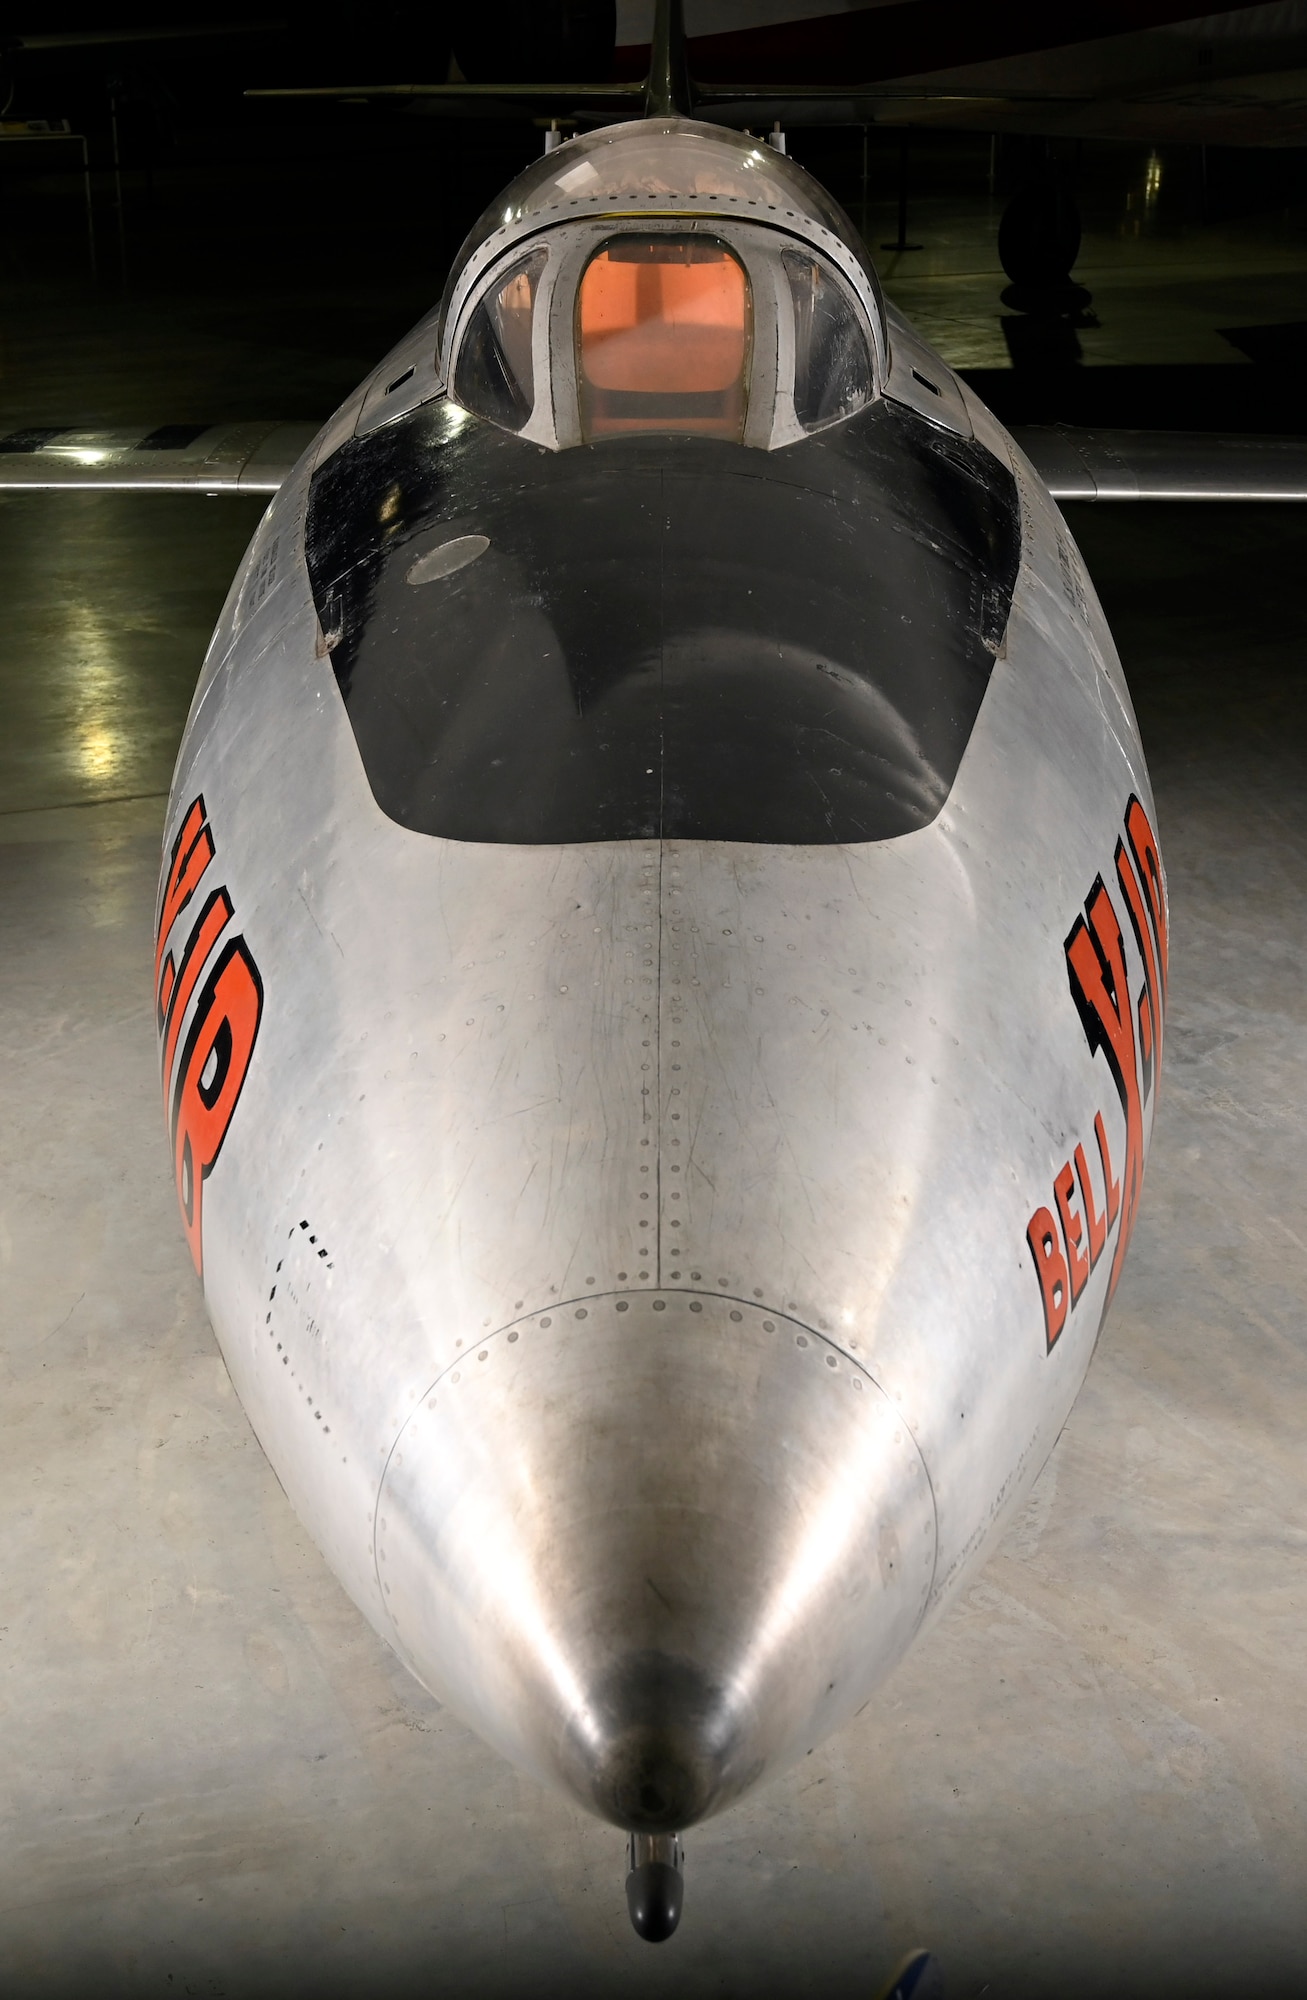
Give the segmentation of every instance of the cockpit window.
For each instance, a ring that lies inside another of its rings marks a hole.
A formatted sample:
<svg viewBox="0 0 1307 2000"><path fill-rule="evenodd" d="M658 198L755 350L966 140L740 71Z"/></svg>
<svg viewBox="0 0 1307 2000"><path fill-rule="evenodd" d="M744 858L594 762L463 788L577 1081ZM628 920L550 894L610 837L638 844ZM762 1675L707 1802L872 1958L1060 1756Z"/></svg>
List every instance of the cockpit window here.
<svg viewBox="0 0 1307 2000"><path fill-rule="evenodd" d="M794 310L795 350L794 404L797 420L806 430L815 430L845 418L870 400L872 393L872 367L864 334L849 297L830 271L810 255L789 248L782 253Z"/></svg>
<svg viewBox="0 0 1307 2000"><path fill-rule="evenodd" d="M548 252L541 246L514 266L486 295L476 308L461 346L455 381L455 397L465 408L510 431L519 431L530 419L534 404L533 331L535 299Z"/></svg>
<svg viewBox="0 0 1307 2000"><path fill-rule="evenodd" d="M607 240L589 262L579 288L577 312L578 378L582 432L587 441L624 432L676 431L740 441L744 431L752 318L749 282L740 260L720 241L699 235L624 235Z"/></svg>

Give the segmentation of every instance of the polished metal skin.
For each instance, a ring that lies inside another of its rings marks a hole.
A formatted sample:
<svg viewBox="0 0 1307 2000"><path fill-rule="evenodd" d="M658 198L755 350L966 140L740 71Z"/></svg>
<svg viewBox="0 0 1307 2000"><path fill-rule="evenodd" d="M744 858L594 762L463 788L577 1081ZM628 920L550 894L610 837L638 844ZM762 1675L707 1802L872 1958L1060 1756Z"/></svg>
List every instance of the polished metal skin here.
<svg viewBox="0 0 1307 2000"><path fill-rule="evenodd" d="M315 436L317 427L306 423L263 423L169 426L159 430L46 427L0 435L0 491L88 490L191 491L213 494L275 494Z"/></svg>
<svg viewBox="0 0 1307 2000"><path fill-rule="evenodd" d="M929 826L855 847L655 839L506 847L408 832L381 812L369 789L304 572L304 513L314 465L413 391L417 353L440 395L430 321L380 367L278 490L233 587L197 689L169 804L159 954L165 1084L184 1220L234 1385L288 1494L351 1596L419 1678L516 1763L639 1839L664 1839L730 1804L856 1714L1000 1533L1049 1453L1088 1367L1133 1214L1156 1094L1165 916L1160 871L1133 859L1153 809L1138 734L1110 634L1061 517L1028 461L943 363L891 319L878 392L910 396L943 438L973 433L1016 478L1023 558L1006 634L948 803ZM1099 889L1119 912L1112 1037L1077 1003L1068 968L1076 924L1116 950ZM676 164L710 142L670 120L606 139L613 204L622 147L663 149L663 208L693 211ZM773 156L748 172L784 176L787 234L828 236L823 197L804 214L792 165ZM585 140L548 156L559 177L594 151ZM728 175L748 142L714 132ZM1123 852L1143 929L1126 921Z"/></svg>
<svg viewBox="0 0 1307 2000"><path fill-rule="evenodd" d="M1055 498L1073 500L1121 500L1302 501L1307 499L1307 443L1304 439L1183 432L1152 432L1116 429L1086 430L1061 426L1024 428L1014 435Z"/></svg>

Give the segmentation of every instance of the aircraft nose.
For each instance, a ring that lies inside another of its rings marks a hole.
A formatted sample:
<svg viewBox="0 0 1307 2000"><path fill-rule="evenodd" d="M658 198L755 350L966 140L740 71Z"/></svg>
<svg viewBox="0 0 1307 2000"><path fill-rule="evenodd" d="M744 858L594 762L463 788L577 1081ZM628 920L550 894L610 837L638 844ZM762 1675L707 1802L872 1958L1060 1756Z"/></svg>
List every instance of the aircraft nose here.
<svg viewBox="0 0 1307 2000"><path fill-rule="evenodd" d="M426 1684L503 1752L598 1815L638 1836L669 1836L729 1804L767 1772L802 1754L864 1701L872 1684L905 1647L923 1612L935 1561L934 1509L924 1466L895 1406L864 1371L818 1333L765 1306L694 1290L600 1294L552 1306L488 1334L430 1387L397 1439L381 1484L376 1519L376 1565L397 1648Z"/></svg>
<svg viewBox="0 0 1307 2000"><path fill-rule="evenodd" d="M651 1650L621 1657L593 1692L590 1713L600 1721L601 1737L590 1763L590 1790L595 1807L606 1818L638 1834L672 1834L705 1817L721 1790L729 1767L734 1725L725 1689L714 1687L698 1664L662 1651Z"/></svg>

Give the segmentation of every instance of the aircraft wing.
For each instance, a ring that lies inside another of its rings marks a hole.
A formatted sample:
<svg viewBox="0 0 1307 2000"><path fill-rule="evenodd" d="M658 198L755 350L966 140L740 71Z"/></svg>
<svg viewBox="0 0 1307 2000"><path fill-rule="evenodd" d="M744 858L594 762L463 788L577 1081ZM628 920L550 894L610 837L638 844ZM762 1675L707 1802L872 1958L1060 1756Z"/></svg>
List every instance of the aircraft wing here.
<svg viewBox="0 0 1307 2000"><path fill-rule="evenodd" d="M1307 500L1307 439L1206 433L1055 427L1014 427L1012 434L1056 500Z"/></svg>
<svg viewBox="0 0 1307 2000"><path fill-rule="evenodd" d="M7 53L26 51L46 54L201 39L238 39L275 32L285 27L282 22L260 20L217 23L182 23L121 29L103 27L28 33L4 33L0 38L0 47Z"/></svg>
<svg viewBox="0 0 1307 2000"><path fill-rule="evenodd" d="M1063 138L1102 138L1149 143L1206 144L1269 148L1294 147L1307 143L1307 68L1101 96L1058 90L1019 89L941 80L853 90L847 86L787 90L771 85L702 89L695 115L724 124L764 130L769 125L873 124L882 127L918 127Z"/></svg>
<svg viewBox="0 0 1307 2000"><path fill-rule="evenodd" d="M166 425L152 430L33 427L0 435L0 492L81 490L181 492L273 495L322 427L314 422L261 422L214 425ZM1214 500L1307 501L1307 439L1185 432L1084 429L1057 427L1016 427L1011 434L1057 500Z"/></svg>
<svg viewBox="0 0 1307 2000"><path fill-rule="evenodd" d="M606 114L636 113L644 106L644 87L618 83L499 84L402 82L394 83L268 87L248 88L243 94L250 99L316 99L349 103L380 102L410 103L448 112L497 118L590 111Z"/></svg>
<svg viewBox="0 0 1307 2000"><path fill-rule="evenodd" d="M0 434L0 491L115 490L193 491L210 494L273 494L322 427L317 423L264 421L214 425L172 424L150 428L112 429L36 426Z"/></svg>
<svg viewBox="0 0 1307 2000"><path fill-rule="evenodd" d="M1054 136L1268 147L1301 146L1307 139L1307 17L1298 1L1273 7L1240 0L1078 0L1054 12L1013 0L977 7L972 0L898 0L896 5L805 10L794 1L763 10L758 0L741 0L738 26L689 40L696 113L729 124L865 122ZM628 68L638 52L622 47L618 66Z"/></svg>

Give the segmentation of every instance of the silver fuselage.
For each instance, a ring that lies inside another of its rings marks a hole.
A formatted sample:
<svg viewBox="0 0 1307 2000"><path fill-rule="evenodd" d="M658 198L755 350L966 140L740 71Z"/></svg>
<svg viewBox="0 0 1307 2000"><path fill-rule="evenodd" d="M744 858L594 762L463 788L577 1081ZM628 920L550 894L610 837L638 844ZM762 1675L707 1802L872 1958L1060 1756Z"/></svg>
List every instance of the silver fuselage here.
<svg viewBox="0 0 1307 2000"><path fill-rule="evenodd" d="M1086 1373L1132 1216L1155 1100L1165 936L1148 779L1125 682L1100 608L1058 509L999 425L932 355L952 411L1017 482L1021 559L1001 644L956 774L934 818L891 839L818 843L736 839L466 840L412 831L378 805L347 713L304 557L311 479L378 392L366 384L274 498L233 587L192 707L169 806L160 951L170 1132L209 1310L238 1395L290 1499L353 1600L421 1681L511 1759L619 1825L663 1831L720 1809L853 1716L980 1559L1046 1460ZM1117 1014L1113 1041L1086 995L1087 937ZM732 449L784 475L789 454ZM440 655L440 595L431 592L431 649ZM184 948L221 885L190 966Z"/></svg>

